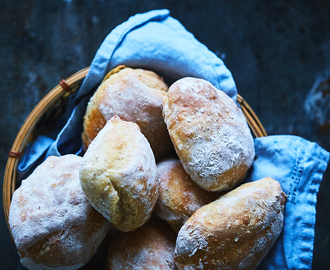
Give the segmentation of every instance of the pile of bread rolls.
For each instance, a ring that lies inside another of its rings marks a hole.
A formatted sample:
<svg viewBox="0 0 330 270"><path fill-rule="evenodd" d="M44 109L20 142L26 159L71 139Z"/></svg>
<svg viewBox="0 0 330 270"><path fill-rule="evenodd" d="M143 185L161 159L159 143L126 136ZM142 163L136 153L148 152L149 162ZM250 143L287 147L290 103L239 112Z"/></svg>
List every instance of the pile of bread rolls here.
<svg viewBox="0 0 330 270"><path fill-rule="evenodd" d="M106 269L255 269L273 245L282 230L286 197L278 181L268 178L241 184L254 160L254 145L251 133L241 110L231 98L208 82L202 79L187 77L176 81L168 88L162 78L152 71L118 66L107 75L89 101L84 118L82 139L85 150L84 156L67 155L47 158L21 185L13 194L9 216L9 226L23 265L30 269L78 269L89 261L103 242L107 248Z"/></svg>

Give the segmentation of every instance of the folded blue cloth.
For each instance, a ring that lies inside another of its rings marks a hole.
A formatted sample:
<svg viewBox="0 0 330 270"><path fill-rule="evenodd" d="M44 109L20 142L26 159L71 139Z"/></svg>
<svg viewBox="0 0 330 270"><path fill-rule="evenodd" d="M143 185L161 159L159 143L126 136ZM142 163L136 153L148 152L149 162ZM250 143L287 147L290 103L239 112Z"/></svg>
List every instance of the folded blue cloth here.
<svg viewBox="0 0 330 270"><path fill-rule="evenodd" d="M228 94L232 98L236 100L237 92L235 84L230 72L219 58L198 41L176 20L169 16L169 10L156 10L142 14L137 14L113 30L106 38L100 47L91 65L90 70L78 92L72 95L67 111L65 115L69 115L63 128L59 129L55 139L40 137L28 147L18 167L18 180L24 179L38 165L47 157L51 155L62 155L70 153L82 154L82 146L81 137L83 116L89 99L106 74L113 68L120 64L124 64L131 67L139 67L153 70L165 78L167 82L173 82L178 79L187 76L202 78L211 82L214 86ZM286 205L284 230L273 248L260 265L258 269L310 269L313 255L316 195L329 158L329 153L317 145L298 137L292 136L271 136L255 139L256 159L247 180L252 181L268 176L278 180L288 197Z"/></svg>
<svg viewBox="0 0 330 270"><path fill-rule="evenodd" d="M317 194L321 181L329 160L329 153L316 144L296 136L280 135L282 136L270 136L255 139L256 158L247 181L254 181L268 176L280 182L283 190L287 196L287 201L285 207L285 218L283 231L276 243L270 252L262 262L258 269L262 270L265 269L311 269L313 255L314 237L314 230L316 211Z"/></svg>

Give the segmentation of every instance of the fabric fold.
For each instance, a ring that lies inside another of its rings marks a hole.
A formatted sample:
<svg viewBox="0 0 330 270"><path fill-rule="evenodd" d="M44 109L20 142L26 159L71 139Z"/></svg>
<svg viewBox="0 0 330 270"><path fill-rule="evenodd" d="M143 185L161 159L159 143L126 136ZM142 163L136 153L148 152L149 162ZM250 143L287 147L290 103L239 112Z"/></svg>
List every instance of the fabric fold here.
<svg viewBox="0 0 330 270"><path fill-rule="evenodd" d="M314 232L316 212L317 195L322 178L329 161L329 153L315 143L306 140L300 137L287 135L278 135L259 138L255 139L256 158L247 181L254 181L268 176L280 182L283 190L287 196L287 200L285 208L285 219L283 232L269 254L263 261L259 269L311 269L313 255L314 239Z"/></svg>
<svg viewBox="0 0 330 270"><path fill-rule="evenodd" d="M147 13L141 14L137 14L131 17L125 22L116 27L106 38L101 45L96 54L91 64L90 69L87 75L82 84L74 102L76 105L79 101L79 99L100 83L107 72L111 69L110 65L113 55L116 50L120 45L123 39L128 33L136 28L153 20L157 21L161 21L169 16L169 11L165 9L163 10L157 10L151 11ZM116 65L111 65L114 67Z"/></svg>

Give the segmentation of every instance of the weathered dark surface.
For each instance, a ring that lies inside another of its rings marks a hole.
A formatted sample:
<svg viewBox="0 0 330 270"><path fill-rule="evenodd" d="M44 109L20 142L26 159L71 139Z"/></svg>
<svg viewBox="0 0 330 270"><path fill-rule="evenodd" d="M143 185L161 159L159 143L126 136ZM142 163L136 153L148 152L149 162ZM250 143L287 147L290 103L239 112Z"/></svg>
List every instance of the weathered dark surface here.
<svg viewBox="0 0 330 270"><path fill-rule="evenodd" d="M0 127L0 175L4 174L7 155L19 129L28 115L41 98L64 78L89 65L102 41L111 30L134 14L160 8L169 8L172 16L177 19L205 45L223 59L233 75L239 92L247 101L259 117L268 134L294 134L315 142L330 152L330 86L325 86L330 76L330 2L326 0L304 1L299 0L291 1L282 0L276 1L147 1L101 1L70 0L62 1L39 1L27 0L12 1L0 0L0 72L1 76ZM327 212L330 206L330 174L328 169L321 186L318 198L314 263L314 269L326 269L329 263L330 243L330 219ZM16 269L20 267L16 250L11 241L2 212L1 213L0 256L1 269ZM325 81L322 87L312 91L319 81Z"/></svg>

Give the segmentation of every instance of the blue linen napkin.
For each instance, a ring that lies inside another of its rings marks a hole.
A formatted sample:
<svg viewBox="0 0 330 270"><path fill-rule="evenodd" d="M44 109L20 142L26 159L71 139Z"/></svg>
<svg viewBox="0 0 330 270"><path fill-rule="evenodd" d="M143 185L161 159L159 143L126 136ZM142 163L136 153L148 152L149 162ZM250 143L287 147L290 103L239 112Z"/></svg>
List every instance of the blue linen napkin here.
<svg viewBox="0 0 330 270"><path fill-rule="evenodd" d="M65 115L69 115L63 128L54 131L57 135L55 139L40 137L28 147L20 161L18 168L18 181L22 180L28 175L47 157L51 155L62 155L70 153L82 154L82 146L81 137L83 116L89 99L108 71L121 64L132 67L139 67L153 70L170 82L186 76L198 77L207 80L236 100L237 92L235 84L230 72L219 58L198 41L176 20L170 16L168 10L155 10L145 13L136 15L115 28L106 38L99 48L91 65L90 70L78 92L72 95L70 104ZM329 153L324 150L316 144L294 136L271 136L255 139L256 159L247 181L257 180L267 176L271 177L279 181L288 197L286 205L284 230L275 245L260 265L258 269L310 269L313 255L316 195L329 158Z"/></svg>
<svg viewBox="0 0 330 270"><path fill-rule="evenodd" d="M258 268L260 270L266 269L273 270L288 269L292 270L297 269L311 269L312 264L314 241L314 231L316 212L317 193L324 173L327 167L329 159L329 153L315 143L306 140L300 137L287 135L278 135L259 138L255 138L255 144L256 158L246 181L254 181L268 176L280 182L283 190L287 196L287 201L285 207L285 218L283 231L275 244Z"/></svg>

